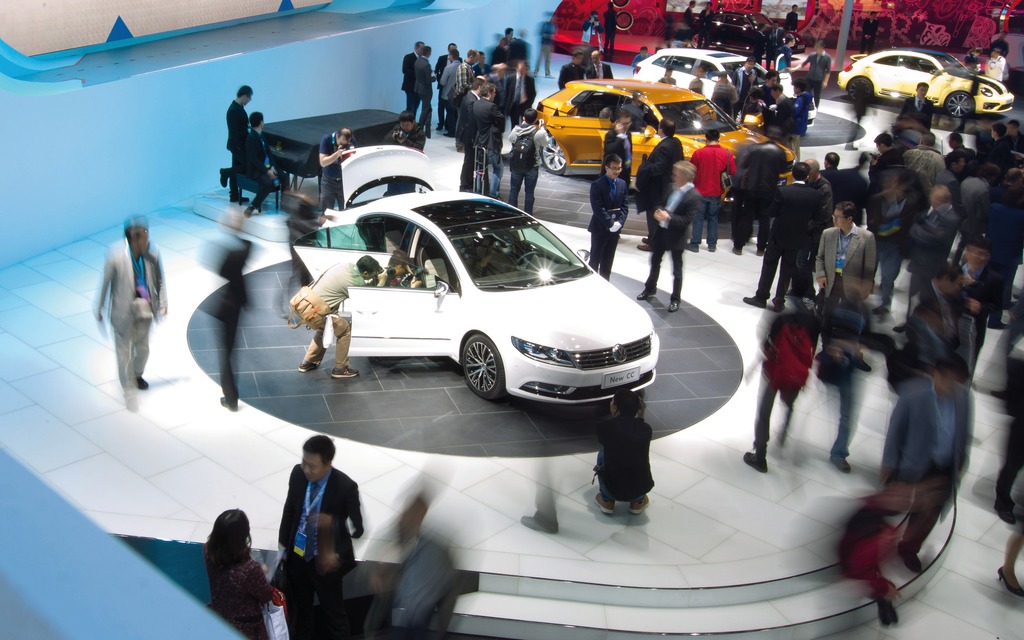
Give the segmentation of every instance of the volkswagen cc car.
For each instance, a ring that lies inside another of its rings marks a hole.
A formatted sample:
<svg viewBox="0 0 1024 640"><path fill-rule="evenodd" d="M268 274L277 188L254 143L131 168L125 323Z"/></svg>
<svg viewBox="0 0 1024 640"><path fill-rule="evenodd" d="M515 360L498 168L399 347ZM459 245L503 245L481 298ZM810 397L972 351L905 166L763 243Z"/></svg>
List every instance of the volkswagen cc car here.
<svg viewBox="0 0 1024 640"><path fill-rule="evenodd" d="M959 60L946 53L921 49L890 49L865 56L847 65L837 76L838 86L853 96L862 89L870 96L904 99L915 95L917 83L925 82L930 86L926 97L931 103L955 117L962 117L974 113L1001 113L1012 109L1014 97L1001 82L980 75L976 76L979 85L976 95L972 95L972 74Z"/></svg>
<svg viewBox="0 0 1024 640"><path fill-rule="evenodd" d="M636 175L640 167L660 140L656 130L662 118L670 118L677 123L676 136L682 143L685 158L690 158L695 150L705 145L704 132L713 129L720 131L720 144L735 154L742 146L765 141L766 137L741 126L704 96L684 88L632 79L628 80L589 81L570 82L564 89L542 100L537 107L548 134L548 143L542 151L542 161L547 170L556 174L575 174L600 173L604 136L613 126L612 121L602 115L613 114L632 96L638 97L644 116L644 130L631 132L632 154L632 175ZM795 157L785 147L789 171Z"/></svg>
<svg viewBox="0 0 1024 640"><path fill-rule="evenodd" d="M583 402L609 398L620 388L638 389L653 383L660 345L647 312L590 269L580 257L536 219L502 202L475 195L436 192L393 196L346 211L328 225L295 241L295 249L314 277L337 263L352 265L352 283L342 313L352 321L351 356L445 356L461 364L467 386L480 397L494 401L507 395L559 403ZM355 263L366 255L386 266L395 255L405 259L413 275L410 288L377 286L379 279L356 269Z"/></svg>

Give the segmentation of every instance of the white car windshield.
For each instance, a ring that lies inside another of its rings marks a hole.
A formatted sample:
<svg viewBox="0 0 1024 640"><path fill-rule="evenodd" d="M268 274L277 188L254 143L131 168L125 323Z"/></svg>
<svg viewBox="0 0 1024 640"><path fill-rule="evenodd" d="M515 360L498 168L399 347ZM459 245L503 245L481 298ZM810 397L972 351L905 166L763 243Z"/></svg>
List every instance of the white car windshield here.
<svg viewBox="0 0 1024 640"><path fill-rule="evenodd" d="M511 290L558 284L588 276L593 274L568 247L538 221L506 205L484 200L460 200L421 207L416 210L441 227L449 239L473 282L480 289Z"/></svg>
<svg viewBox="0 0 1024 640"><path fill-rule="evenodd" d="M720 132L731 132L739 129L734 120L724 113L712 102L705 100L693 100L671 103L658 104L657 107L662 116L675 121L677 135L703 135L710 130L716 130Z"/></svg>

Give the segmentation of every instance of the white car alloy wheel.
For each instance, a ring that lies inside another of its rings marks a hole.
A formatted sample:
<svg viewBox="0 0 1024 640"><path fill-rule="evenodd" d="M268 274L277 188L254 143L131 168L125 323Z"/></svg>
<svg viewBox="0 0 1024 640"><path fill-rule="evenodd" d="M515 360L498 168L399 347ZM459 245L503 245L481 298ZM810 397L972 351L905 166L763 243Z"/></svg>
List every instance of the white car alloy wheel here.
<svg viewBox="0 0 1024 640"><path fill-rule="evenodd" d="M567 162L564 152L552 136L548 134L548 144L542 149L541 154L543 163L546 170L556 175L564 175L566 170Z"/></svg>
<svg viewBox="0 0 1024 640"><path fill-rule="evenodd" d="M467 386L477 395L489 401L506 396L504 370L501 357L492 341L482 334L477 333L471 336L467 341L463 349L462 365Z"/></svg>

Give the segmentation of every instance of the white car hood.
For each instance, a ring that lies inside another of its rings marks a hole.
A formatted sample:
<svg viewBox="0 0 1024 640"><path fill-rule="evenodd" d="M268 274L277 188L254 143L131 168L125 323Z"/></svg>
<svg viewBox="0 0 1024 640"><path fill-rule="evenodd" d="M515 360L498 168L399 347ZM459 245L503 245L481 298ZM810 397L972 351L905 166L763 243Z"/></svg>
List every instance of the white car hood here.
<svg viewBox="0 0 1024 640"><path fill-rule="evenodd" d="M534 343L570 351L586 351L606 348L639 340L651 334L653 327L650 317L639 305L595 273L576 281L516 291L481 291L476 295L485 296L482 300L491 315L513 336Z"/></svg>

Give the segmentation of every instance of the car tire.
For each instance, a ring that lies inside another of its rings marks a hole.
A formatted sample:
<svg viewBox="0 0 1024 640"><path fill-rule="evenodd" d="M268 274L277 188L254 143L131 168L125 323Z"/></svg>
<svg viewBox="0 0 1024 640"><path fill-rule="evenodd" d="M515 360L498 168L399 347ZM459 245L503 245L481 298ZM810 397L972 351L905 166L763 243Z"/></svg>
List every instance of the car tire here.
<svg viewBox="0 0 1024 640"><path fill-rule="evenodd" d="M470 390L478 396L486 400L498 400L506 396L505 377L502 358L494 343L486 336L480 333L475 333L468 338L463 346L461 361L465 381Z"/></svg>
<svg viewBox="0 0 1024 640"><path fill-rule="evenodd" d="M544 168L549 172L556 175L565 175L567 167L567 160L564 152L554 138L548 134L548 143L541 151L541 157Z"/></svg>
<svg viewBox="0 0 1024 640"><path fill-rule="evenodd" d="M967 91L956 91L948 95L943 106L950 115L957 118L967 116L974 112L975 106L975 100Z"/></svg>
<svg viewBox="0 0 1024 640"><path fill-rule="evenodd" d="M847 92L850 98L855 100L858 90L862 88L865 92L867 96L871 97L875 96L873 84L867 77L859 76L850 80L847 86Z"/></svg>

